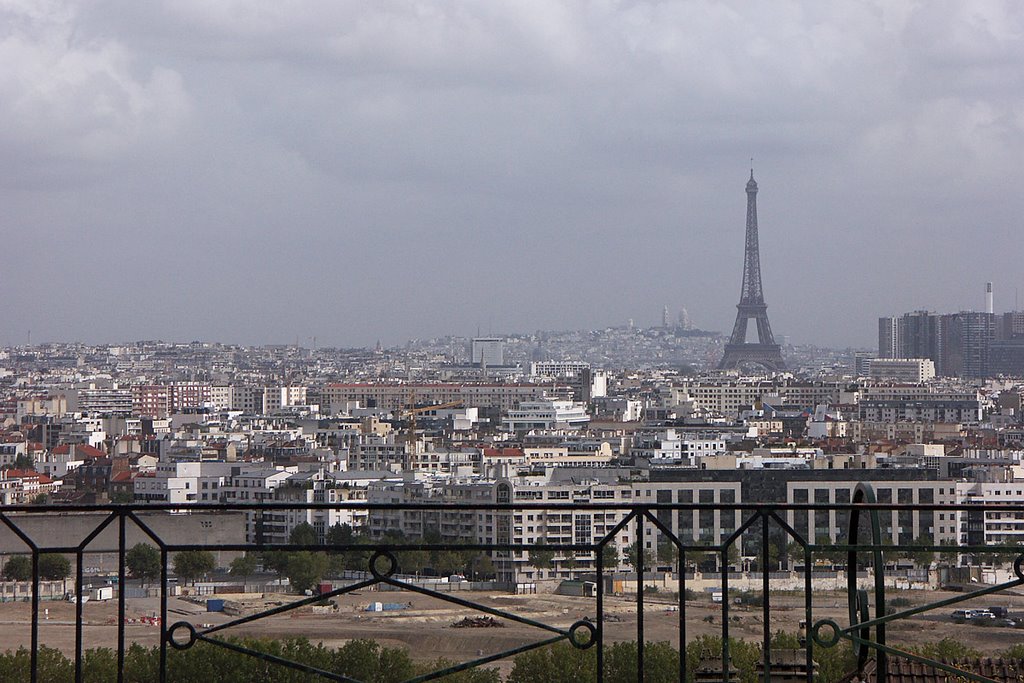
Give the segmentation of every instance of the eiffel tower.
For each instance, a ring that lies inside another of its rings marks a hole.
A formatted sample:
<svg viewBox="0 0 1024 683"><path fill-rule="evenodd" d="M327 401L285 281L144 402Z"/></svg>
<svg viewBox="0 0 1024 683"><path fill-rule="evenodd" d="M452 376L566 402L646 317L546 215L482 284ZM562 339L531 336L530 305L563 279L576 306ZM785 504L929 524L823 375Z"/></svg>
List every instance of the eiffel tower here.
<svg viewBox="0 0 1024 683"><path fill-rule="evenodd" d="M775 372L786 370L780 346L775 343L767 315L767 307L763 296L760 267L756 199L758 188L751 169L750 178L746 186L747 200L747 214L743 276L740 301L737 306L737 315L733 331L718 367L722 369L734 369L743 364L756 364ZM746 339L748 322L751 318L756 321L758 339L757 343L748 343Z"/></svg>

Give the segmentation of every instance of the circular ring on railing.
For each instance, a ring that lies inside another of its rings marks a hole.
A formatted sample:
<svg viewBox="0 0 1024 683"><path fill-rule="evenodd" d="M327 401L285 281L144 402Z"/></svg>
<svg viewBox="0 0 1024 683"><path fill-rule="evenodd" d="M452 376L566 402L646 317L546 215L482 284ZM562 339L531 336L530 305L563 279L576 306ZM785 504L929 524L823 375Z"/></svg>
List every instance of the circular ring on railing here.
<svg viewBox="0 0 1024 683"><path fill-rule="evenodd" d="M831 619L826 618L815 623L812 628L810 635L815 644L822 647L830 648L836 645L841 639L841 629L837 622ZM831 629L832 636L827 640L822 637L821 630L824 625Z"/></svg>
<svg viewBox="0 0 1024 683"><path fill-rule="evenodd" d="M166 633L166 637L169 644L174 648L180 650L185 650L191 648L195 643L197 639L197 633L193 625L184 621L179 621L171 626ZM181 630L187 631L188 640L184 642L177 640L175 633Z"/></svg>
<svg viewBox="0 0 1024 683"><path fill-rule="evenodd" d="M586 649L595 645L597 632L596 626L588 620L581 620L572 624L569 629L569 641L576 649ZM581 635L586 632L585 638Z"/></svg>
<svg viewBox="0 0 1024 683"><path fill-rule="evenodd" d="M1018 556L1015 560L1013 564L1013 569L1016 576L1019 580L1024 580L1024 554Z"/></svg>
<svg viewBox="0 0 1024 683"><path fill-rule="evenodd" d="M390 578L398 569L398 563L396 558L390 551L384 550L379 550L372 555L369 561L369 570L376 579ZM388 566L386 570L379 568L377 562L383 558L387 560Z"/></svg>

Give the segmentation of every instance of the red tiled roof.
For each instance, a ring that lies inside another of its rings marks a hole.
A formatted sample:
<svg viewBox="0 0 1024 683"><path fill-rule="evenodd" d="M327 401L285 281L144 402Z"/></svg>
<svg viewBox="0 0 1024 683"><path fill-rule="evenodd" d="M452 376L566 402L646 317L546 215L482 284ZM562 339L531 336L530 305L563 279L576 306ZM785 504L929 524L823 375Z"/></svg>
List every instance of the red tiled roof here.
<svg viewBox="0 0 1024 683"><path fill-rule="evenodd" d="M94 458L99 457L105 457L106 453L103 451L90 445L84 444L80 444L75 447L76 454Z"/></svg>
<svg viewBox="0 0 1024 683"><path fill-rule="evenodd" d="M43 475L33 470L25 470L10 468L3 471L4 477L8 479L20 479L24 478L33 479L38 478L41 482Z"/></svg>
<svg viewBox="0 0 1024 683"><path fill-rule="evenodd" d="M1024 659L1007 659L999 657L983 657L970 659L944 662L964 671L977 674L1001 683L1017 683L1024 680ZM944 671L932 666L897 657L888 657L888 683L957 683L964 678ZM866 683L873 683L877 681L876 662L873 658L866 665L862 677L855 673L841 680L845 683L852 683L857 680Z"/></svg>
<svg viewBox="0 0 1024 683"><path fill-rule="evenodd" d="M75 454L82 457L90 458L105 457L106 453L98 448L85 444L74 444ZM61 444L53 449L53 455L69 455L71 452L72 444Z"/></svg>
<svg viewBox="0 0 1024 683"><path fill-rule="evenodd" d="M520 457L524 456L524 450L517 448L507 447L505 448L483 448L483 455L486 457L494 457L498 456L511 457Z"/></svg>

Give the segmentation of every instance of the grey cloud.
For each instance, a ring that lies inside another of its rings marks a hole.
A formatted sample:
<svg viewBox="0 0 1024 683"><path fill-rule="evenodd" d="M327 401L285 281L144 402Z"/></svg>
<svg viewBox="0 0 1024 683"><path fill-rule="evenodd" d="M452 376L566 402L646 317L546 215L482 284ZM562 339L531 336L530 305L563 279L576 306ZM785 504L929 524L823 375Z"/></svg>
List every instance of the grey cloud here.
<svg viewBox="0 0 1024 683"><path fill-rule="evenodd" d="M662 304L683 305L703 327L729 329L739 285L746 159L754 155L761 188L762 255L773 327L797 340L870 345L876 316L923 306L945 309L979 305L973 292L988 278L1009 293L1020 271L1008 249L1020 227L1012 177L1022 153L1022 15L1012 2L873 3L769 2L234 2L8 2L0 56L11 67L0 74L0 194L9 209L3 230L27 257L13 265L6 298L16 307L11 329L34 328L38 338L115 337L215 338L241 341L288 340L298 327L328 343L361 343L473 330L483 318L507 330L658 321ZM94 272L85 286L72 264L109 262L113 244L119 266ZM166 314L119 315L116 310L143 310L148 300ZM113 302L107 311L76 302L76 296ZM33 236L46 233L54 244L42 251ZM44 273L43 284L19 284Z"/></svg>

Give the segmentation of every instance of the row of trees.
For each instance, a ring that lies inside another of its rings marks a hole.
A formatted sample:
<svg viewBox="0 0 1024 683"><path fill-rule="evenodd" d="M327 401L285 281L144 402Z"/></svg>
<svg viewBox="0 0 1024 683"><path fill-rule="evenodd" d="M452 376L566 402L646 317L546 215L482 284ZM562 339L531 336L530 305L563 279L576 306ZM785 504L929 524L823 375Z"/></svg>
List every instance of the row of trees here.
<svg viewBox="0 0 1024 683"><path fill-rule="evenodd" d="M138 543L127 551L125 557L125 565L130 576L144 582L154 580L160 577L162 565L161 554L158 549L148 543ZM193 582L207 575L216 569L216 561L214 556L211 552L203 550L191 550L175 553L172 559L172 566L174 574L181 580L188 582Z"/></svg>
<svg viewBox="0 0 1024 683"><path fill-rule="evenodd" d="M415 663L404 649L384 647L372 640L355 640L335 649L313 644L304 638L280 640L229 639L235 644L302 663L368 683L397 683L428 672L452 666L450 661L438 660L424 664ZM173 683L191 683L208 680L224 683L319 683L323 677L300 672L247 655L204 643L199 643L184 652L168 648L167 680ZM159 649L133 644L125 653L123 675L125 683L150 683L159 679ZM118 679L118 664L116 652L108 647L85 650L83 661L83 680L87 683L107 683ZM57 650L43 646L38 651L38 679L50 683L72 683L75 679L73 661ZM30 681L31 652L21 647L17 651L0 654L0 681ZM496 669L479 669L454 674L443 679L449 683L501 683Z"/></svg>
<svg viewBox="0 0 1024 683"><path fill-rule="evenodd" d="M405 649L385 647L371 640L355 640L335 649L300 638L278 640L256 639L229 639L232 643L369 683L395 683L451 666L452 662L442 659L417 664ZM215 679L220 683L246 683L257 680L266 683L312 683L323 679L224 648L200 643L185 651L168 650L168 680L173 683ZM505 683L574 683L597 679L597 649L580 650L564 642L517 655ZM650 683L678 683L679 651L667 643L648 643L644 647L645 682ZM857 663L848 642L831 648L815 647L812 655L818 666L817 683L834 683L853 671ZM610 683L631 683L635 682L637 650L636 642L621 642L605 646L604 679ZM135 644L125 654L124 679L129 683L146 683L158 679L159 650ZM757 683L761 648L757 642L729 639L731 663L739 683ZM86 683L104 683L117 678L117 658L114 650L98 648L85 651L83 678ZM69 683L74 680L73 662L59 651L42 646L38 653L40 679L52 683ZM691 682L702 661L720 659L722 642L719 636L705 635L692 640L685 648L687 683ZM982 656L980 652L949 638L910 649L926 658L963 661ZM0 681L29 680L30 652L23 648L0 654ZM455 673L441 679L449 683L501 683L498 669L484 667ZM772 650L799 648L796 635L777 631L771 639ZM998 654L1009 659L1024 658L1024 645L1016 645Z"/></svg>
<svg viewBox="0 0 1024 683"><path fill-rule="evenodd" d="M46 580L63 580L70 575L71 567L70 562L64 555L48 553L39 555L39 570L40 578ZM30 556L18 555L9 558L4 565L2 577L5 581L28 581L32 579L32 562Z"/></svg>
<svg viewBox="0 0 1024 683"><path fill-rule="evenodd" d="M248 553L233 560L228 571L232 577L244 581L257 572L260 567L288 580L294 590L300 592L312 589L325 577L336 576L347 570L368 571L371 553L367 551L337 550L328 549L375 543L366 536L355 532L350 526L338 524L328 529L323 550L271 551ZM480 551L425 551L407 550L394 553L399 566L396 570L407 573L420 573L426 571L434 575L465 574L484 579L494 577L495 571L489 555ZM126 552L126 566L131 577L145 581L160 577L161 565L160 550L149 544L140 542ZM193 581L215 570L214 556L206 550L194 550L176 553L172 559L174 574L184 581ZM321 545L315 529L306 522L296 526L290 534L289 544L315 548ZM400 545L418 543L397 533L386 534L378 543ZM421 542L427 544L441 544L440 536L430 532Z"/></svg>
<svg viewBox="0 0 1024 683"><path fill-rule="evenodd" d="M722 561L721 554L716 550L687 549L682 556L675 544L666 539L659 543L655 553L638 540L626 547L622 558L629 567L636 569L642 559L645 569L669 566L675 568L679 566L690 568L699 566L719 568ZM949 565L955 564L960 550L954 542L945 541L938 545L944 549L937 552L926 549L935 544L930 535L923 535L902 546L894 546L889 538L883 541L884 558L888 562L904 560L925 568L935 561ZM572 552L555 551L541 541L529 551L529 561L532 566L542 569L550 569L556 566L572 570L577 566L577 556ZM797 542L768 542L767 565L769 570L803 563L805 559L804 548ZM839 546L846 544L844 540L833 541L826 535L816 539L815 544L827 548L813 552L812 560L833 566L845 565L848 558L847 551ZM603 546L603 565L607 571L618 565L619 556L612 543ZM997 565L1012 562L1019 553L1012 551L999 551L990 554L985 558ZM742 560L737 543L726 548L725 562L727 566L739 566ZM753 570L759 570L764 558L759 548L753 548L749 566ZM864 564L872 560L867 553L862 553L860 559Z"/></svg>

